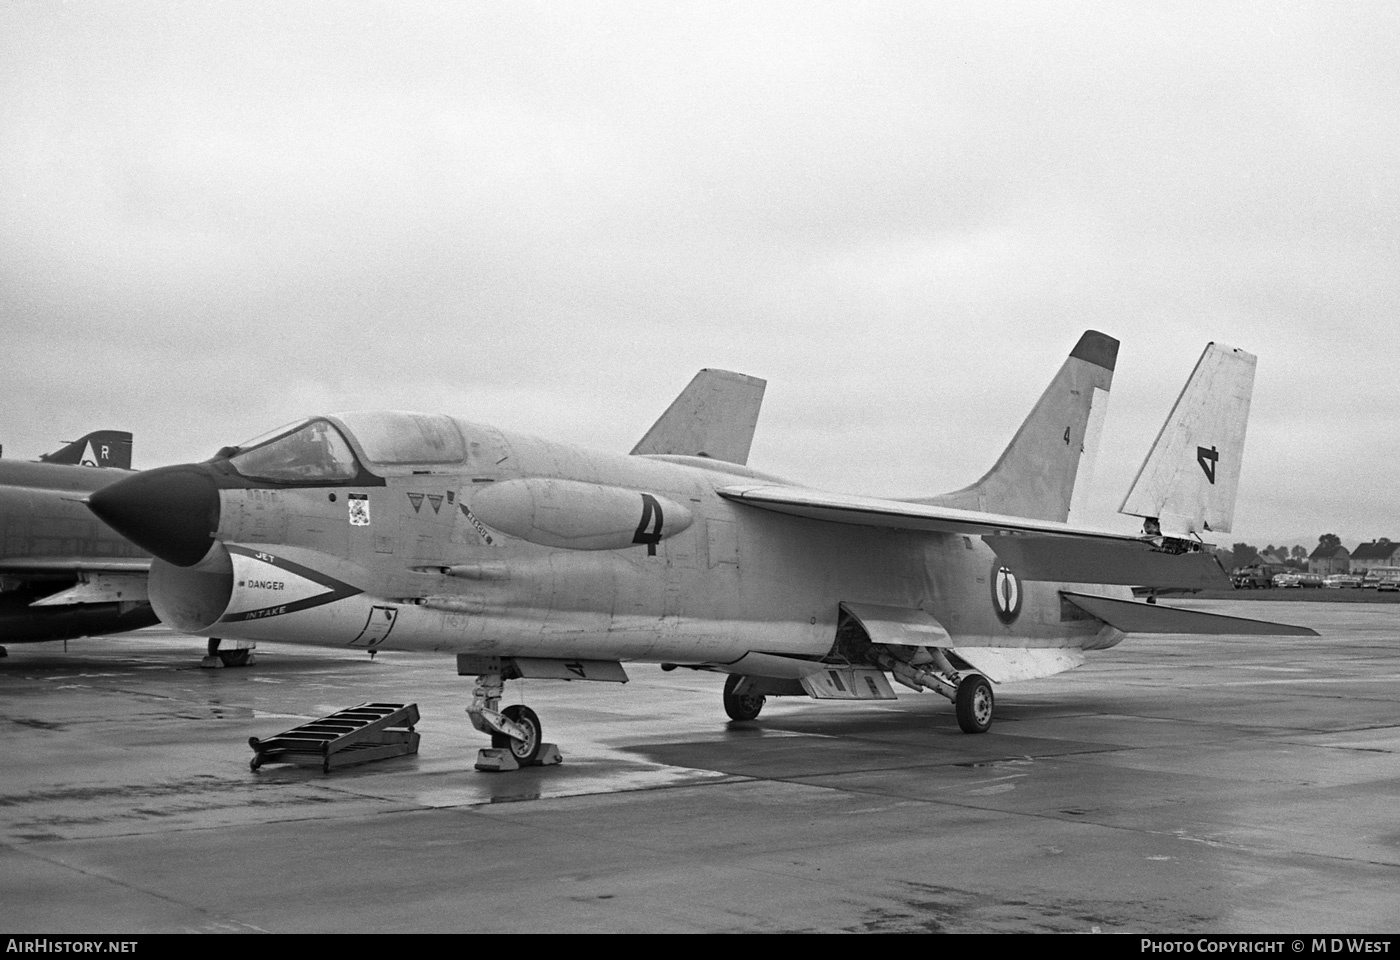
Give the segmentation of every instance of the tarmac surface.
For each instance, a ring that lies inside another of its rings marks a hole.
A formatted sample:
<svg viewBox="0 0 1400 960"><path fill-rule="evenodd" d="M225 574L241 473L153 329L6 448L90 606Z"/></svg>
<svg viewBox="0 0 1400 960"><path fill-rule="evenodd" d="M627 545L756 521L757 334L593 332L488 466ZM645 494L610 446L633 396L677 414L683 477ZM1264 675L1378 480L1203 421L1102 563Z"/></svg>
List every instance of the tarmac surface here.
<svg viewBox="0 0 1400 960"><path fill-rule="evenodd" d="M723 676L631 665L631 684L510 682L506 701L530 703L565 763L495 775L472 769L483 738L464 716L474 680L457 676L451 656L262 644L250 669L200 670L203 641L156 628L114 638L11 647L0 665L0 928L18 934L185 932L865 932L1395 933L1400 924L1400 612L1391 606L1194 600L1171 605L1312 625L1323 638L1132 637L1067 675L998 687L995 725L983 736L960 734L947 700L898 688L899 702L841 703L771 698L758 722L729 723L719 703ZM247 741L367 700L418 703L420 753L323 774L319 768L270 764L252 772Z"/></svg>

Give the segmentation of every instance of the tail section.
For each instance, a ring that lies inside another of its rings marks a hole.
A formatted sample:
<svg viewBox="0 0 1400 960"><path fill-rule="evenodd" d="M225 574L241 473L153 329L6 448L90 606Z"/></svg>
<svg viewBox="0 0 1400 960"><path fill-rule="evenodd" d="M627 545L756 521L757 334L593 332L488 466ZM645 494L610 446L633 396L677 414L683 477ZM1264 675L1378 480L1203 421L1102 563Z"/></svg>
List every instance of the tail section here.
<svg viewBox="0 0 1400 960"><path fill-rule="evenodd" d="M58 450L40 457L39 461L48 463L108 467L129 470L131 466L133 436L129 431L101 430L92 432L75 441L69 442Z"/></svg>
<svg viewBox="0 0 1400 960"><path fill-rule="evenodd" d="M915 502L1043 520L1066 522L1076 501L1075 490L1087 488L1106 409L1119 342L1101 332L1086 331L995 465L983 478L965 489Z"/></svg>
<svg viewBox="0 0 1400 960"><path fill-rule="evenodd" d="M1231 531L1257 357L1241 350L1213 343L1207 346L1170 413L1122 505L1120 513L1145 518L1145 530L1150 533L1189 534Z"/></svg>
<svg viewBox="0 0 1400 960"><path fill-rule="evenodd" d="M661 455L702 456L742 465L747 461L766 385L764 380L723 370L702 369L632 450L632 455Z"/></svg>

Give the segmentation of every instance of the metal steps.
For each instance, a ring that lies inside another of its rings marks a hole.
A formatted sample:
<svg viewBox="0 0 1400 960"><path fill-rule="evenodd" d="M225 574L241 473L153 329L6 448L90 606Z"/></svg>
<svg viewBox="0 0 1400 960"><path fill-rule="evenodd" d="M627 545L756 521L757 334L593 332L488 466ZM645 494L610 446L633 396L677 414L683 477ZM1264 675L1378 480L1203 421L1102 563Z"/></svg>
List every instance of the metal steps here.
<svg viewBox="0 0 1400 960"><path fill-rule="evenodd" d="M286 762L301 765L320 765L326 774L334 769L418 752L420 735L413 730L420 717L416 704L366 703L331 714L267 739L250 738L249 743L256 753L249 765L255 771L266 762Z"/></svg>

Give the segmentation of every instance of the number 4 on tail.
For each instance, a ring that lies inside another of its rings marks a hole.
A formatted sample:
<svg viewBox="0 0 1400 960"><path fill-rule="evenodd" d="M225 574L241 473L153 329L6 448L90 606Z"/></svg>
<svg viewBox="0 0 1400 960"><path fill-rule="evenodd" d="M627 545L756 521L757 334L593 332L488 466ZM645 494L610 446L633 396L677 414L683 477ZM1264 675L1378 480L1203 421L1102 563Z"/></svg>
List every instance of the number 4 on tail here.
<svg viewBox="0 0 1400 960"><path fill-rule="evenodd" d="M1208 449L1203 447L1197 447L1197 461L1205 474L1210 484L1214 485L1216 481L1216 468L1219 458L1219 454L1215 446Z"/></svg>

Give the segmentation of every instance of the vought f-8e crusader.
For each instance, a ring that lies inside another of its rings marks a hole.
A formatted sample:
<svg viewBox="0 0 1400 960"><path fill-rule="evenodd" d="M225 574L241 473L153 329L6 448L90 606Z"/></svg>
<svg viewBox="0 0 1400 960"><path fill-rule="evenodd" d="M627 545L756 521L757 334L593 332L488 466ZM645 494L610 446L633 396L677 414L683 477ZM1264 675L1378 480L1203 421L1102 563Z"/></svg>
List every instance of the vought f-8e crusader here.
<svg viewBox="0 0 1400 960"><path fill-rule="evenodd" d="M1093 331L1084 334L990 473L964 490L910 501L839 495L792 484L746 466L765 382L719 370L702 370L628 456L587 450L439 414L360 412L304 419L198 463L150 470L106 487L88 498L94 513L153 554L149 598L165 624L203 636L456 653L460 672L480 677L469 713L475 726L524 763L534 761L542 743L540 722L529 706L500 707L505 681L533 677L625 681L624 661L725 672L723 703L731 719L754 720L768 696L803 695L826 699L893 699L891 681L948 697L963 731L984 732L993 721L993 684L1054 674L1082 663L1084 651L1112 647L1128 632L1306 634L1312 631L1135 602L1128 587L1195 588L1229 584L1197 534L1230 529L1253 378L1254 356L1209 345L1154 445L1122 509L1146 520L1140 537L1067 524L1081 462L1093 455L1117 353L1118 341Z"/></svg>

